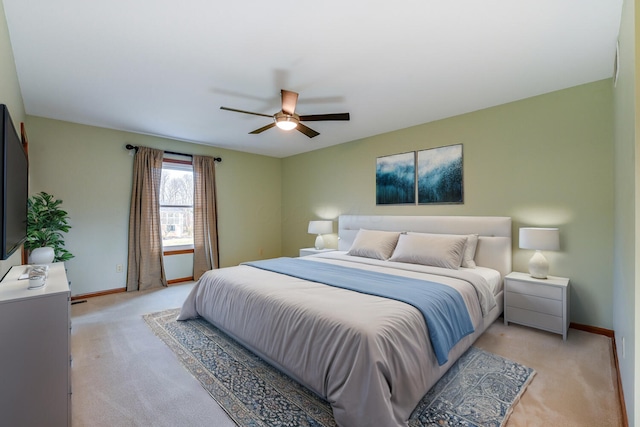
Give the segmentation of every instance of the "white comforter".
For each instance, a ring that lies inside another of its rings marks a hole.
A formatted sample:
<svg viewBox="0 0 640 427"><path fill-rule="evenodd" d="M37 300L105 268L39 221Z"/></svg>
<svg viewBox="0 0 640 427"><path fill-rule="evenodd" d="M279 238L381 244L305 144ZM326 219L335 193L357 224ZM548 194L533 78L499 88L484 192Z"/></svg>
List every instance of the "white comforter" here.
<svg viewBox="0 0 640 427"><path fill-rule="evenodd" d="M450 285L461 292L476 331L462 340L451 350L447 364L439 366L429 340L425 321L419 310L405 303L315 283L243 265L210 271L203 275L183 305L179 320L201 316L235 338L253 351L327 400L332 406L336 422L341 426L404 426L420 399L482 332L483 312L478 295L486 298L487 292L479 292L486 283L485 279L468 272L454 273L450 270L416 266L415 270L405 264L390 269L397 262L351 262L355 257L338 254L304 258L433 281ZM493 303L483 302L485 310Z"/></svg>

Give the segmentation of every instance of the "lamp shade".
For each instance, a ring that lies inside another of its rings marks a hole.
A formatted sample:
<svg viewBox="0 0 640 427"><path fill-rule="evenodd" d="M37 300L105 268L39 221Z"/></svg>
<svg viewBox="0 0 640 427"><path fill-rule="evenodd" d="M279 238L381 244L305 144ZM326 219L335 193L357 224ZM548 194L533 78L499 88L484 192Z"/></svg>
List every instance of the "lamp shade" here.
<svg viewBox="0 0 640 427"><path fill-rule="evenodd" d="M310 234L315 234L319 235L324 234L328 234L333 232L333 222L328 220L320 220L316 221L309 221L308 232Z"/></svg>
<svg viewBox="0 0 640 427"><path fill-rule="evenodd" d="M519 228L519 247L522 249L547 250L555 251L559 250L559 230L556 228Z"/></svg>

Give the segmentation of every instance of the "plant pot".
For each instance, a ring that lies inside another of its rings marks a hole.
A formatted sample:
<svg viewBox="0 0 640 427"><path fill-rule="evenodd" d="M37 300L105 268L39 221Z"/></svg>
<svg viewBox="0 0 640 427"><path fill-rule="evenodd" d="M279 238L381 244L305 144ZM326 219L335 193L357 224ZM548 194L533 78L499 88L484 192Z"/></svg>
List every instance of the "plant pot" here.
<svg viewBox="0 0 640 427"><path fill-rule="evenodd" d="M52 263L55 257L55 253L53 247L43 247L37 248L32 250L29 256L29 264L48 264Z"/></svg>

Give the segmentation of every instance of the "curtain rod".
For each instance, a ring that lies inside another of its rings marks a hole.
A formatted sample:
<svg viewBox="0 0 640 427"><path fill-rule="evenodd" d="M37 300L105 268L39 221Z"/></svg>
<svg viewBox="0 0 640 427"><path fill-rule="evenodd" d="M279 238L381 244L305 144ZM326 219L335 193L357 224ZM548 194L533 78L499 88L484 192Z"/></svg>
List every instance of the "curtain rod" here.
<svg viewBox="0 0 640 427"><path fill-rule="evenodd" d="M194 155L190 154L182 153L164 150L163 149L164 153L176 155L191 157ZM138 150L138 146L134 146L130 144L128 144L124 147L128 150ZM214 157L214 161L217 162L222 162L222 158L220 157Z"/></svg>

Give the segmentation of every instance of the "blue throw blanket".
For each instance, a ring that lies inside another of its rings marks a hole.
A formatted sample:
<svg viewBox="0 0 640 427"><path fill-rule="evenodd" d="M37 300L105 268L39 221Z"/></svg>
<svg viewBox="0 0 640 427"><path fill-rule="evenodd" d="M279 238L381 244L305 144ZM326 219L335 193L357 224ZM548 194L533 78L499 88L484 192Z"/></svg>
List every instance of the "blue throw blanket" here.
<svg viewBox="0 0 640 427"><path fill-rule="evenodd" d="M243 263L250 266L306 280L377 296L385 297L407 303L419 309L425 318L431 342L439 364L443 366L448 360L448 353L462 338L474 332L474 328L462 297L457 290L443 284L433 282L337 265L294 258L277 258L267 260Z"/></svg>

